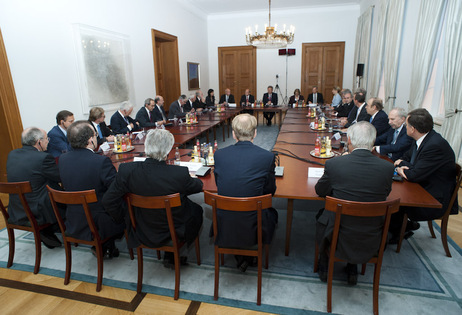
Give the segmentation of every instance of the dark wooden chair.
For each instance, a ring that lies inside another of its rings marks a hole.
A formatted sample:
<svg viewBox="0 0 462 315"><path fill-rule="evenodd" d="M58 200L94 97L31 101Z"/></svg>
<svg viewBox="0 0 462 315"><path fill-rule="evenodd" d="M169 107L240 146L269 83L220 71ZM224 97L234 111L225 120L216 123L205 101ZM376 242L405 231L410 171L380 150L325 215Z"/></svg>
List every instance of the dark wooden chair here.
<svg viewBox="0 0 462 315"><path fill-rule="evenodd" d="M64 243L66 258L66 267L64 283L66 286L69 282L70 278L72 261L71 244L84 244L94 246L96 250L97 266L98 270L97 277L96 291L100 292L102 287L103 265L103 255L102 244L108 240L109 238L102 240L101 239L93 219L89 206L90 203L97 202L97 197L94 189L92 190L69 192L55 190L47 186L51 202L62 233ZM93 238L91 241L79 239L66 234L66 227L58 209L57 203L69 205L82 205L88 225L92 234Z"/></svg>
<svg viewBox="0 0 462 315"><path fill-rule="evenodd" d="M378 314L378 298L380 274L382 262L383 254L387 241L387 237L390 220L391 215L399 210L400 199L381 202L356 202L338 199L330 196L326 197L325 210L330 211L335 213L335 221L333 234L329 254L327 289L327 312L332 313L332 287L334 263L343 260L335 256L336 249L339 236L339 232L342 215L346 215L360 217L370 217L385 216L385 220L383 228L380 246L377 250L377 255L367 262L375 264L373 287L373 310L374 314ZM318 244L316 242L315 251L314 272L317 272L319 252ZM361 274L365 274L366 264L363 264Z"/></svg>
<svg viewBox="0 0 462 315"><path fill-rule="evenodd" d="M143 211L165 211L172 240L170 244L156 248L149 247L144 245L137 246L138 273L137 292L140 293L142 289L143 275L143 248L152 249L156 250L158 259L160 259L160 251L172 252L174 256L175 268L175 283L174 298L176 301L179 297L180 275L180 256L179 251L186 242L179 240L179 239L176 233L171 209L175 207L181 206L180 193L164 196L144 196L128 193L125 197L128 207L132 228L136 231L137 225L134 213L133 207L143 208ZM199 236L195 240L195 247L197 260L197 264L201 265L200 254Z"/></svg>
<svg viewBox="0 0 462 315"><path fill-rule="evenodd" d="M263 239L262 232L262 209L270 208L272 205L272 195L270 194L254 197L238 198L222 196L205 191L204 194L205 203L212 206L213 212L213 225L214 237L215 241L219 232L217 222L217 209L228 211L237 211L241 212L246 211L257 211L257 233L258 245L256 249L225 248L214 244L215 262L215 275L214 296L214 300L218 300L219 278L219 274L220 256L221 258L221 264L223 265L224 254L240 255L257 257L258 261L257 300L257 305L261 305L262 268ZM269 247L267 243L265 246L266 257L265 262L265 268L268 268L268 263Z"/></svg>
<svg viewBox="0 0 462 315"><path fill-rule="evenodd" d="M0 200L0 209L4 218L8 234L9 242L9 256L7 264L7 268L12 267L15 251L15 242L14 229L22 230L32 232L34 235L36 254L34 273L35 275L39 272L41 260L41 240L40 231L52 225L48 223L47 224L39 225L29 206L24 194L32 192L30 182L22 182L0 183L0 193L12 195L13 194L17 194L20 200L29 222L29 226L9 223L9 215L6 208Z"/></svg>
<svg viewBox="0 0 462 315"><path fill-rule="evenodd" d="M452 207L457 197L459 188L462 182L461 167L460 165L456 163L456 185L451 197L450 202L443 216L434 220L441 220L441 233L442 243L447 257L452 257L448 246L447 237L447 231L449 218ZM408 218L407 214L404 214L403 222L400 233L400 237L396 251L399 253L401 248L404 236ZM427 222L432 238L436 238L433 228L433 220L428 220Z"/></svg>

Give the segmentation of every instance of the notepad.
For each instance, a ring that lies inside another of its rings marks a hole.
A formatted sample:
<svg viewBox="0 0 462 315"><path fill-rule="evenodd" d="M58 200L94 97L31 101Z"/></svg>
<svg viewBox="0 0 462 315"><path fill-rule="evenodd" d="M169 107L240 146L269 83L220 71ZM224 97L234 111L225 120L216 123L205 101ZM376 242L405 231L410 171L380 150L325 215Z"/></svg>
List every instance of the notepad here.
<svg viewBox="0 0 462 315"><path fill-rule="evenodd" d="M320 168L310 167L308 169L308 177L314 178L318 178L322 177L322 176L324 172L324 168Z"/></svg>

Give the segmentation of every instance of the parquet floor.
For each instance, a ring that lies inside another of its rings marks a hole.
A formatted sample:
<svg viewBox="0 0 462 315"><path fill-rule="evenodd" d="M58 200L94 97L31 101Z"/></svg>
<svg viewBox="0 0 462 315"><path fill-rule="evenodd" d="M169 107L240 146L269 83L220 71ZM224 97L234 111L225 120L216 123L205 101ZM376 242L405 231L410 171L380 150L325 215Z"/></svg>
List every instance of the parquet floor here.
<svg viewBox="0 0 462 315"><path fill-rule="evenodd" d="M2 314L93 314L217 314L264 314L257 312L181 299L175 302L172 297L167 297L150 294L144 294L138 295L133 291L105 286L99 294L95 290L95 284L73 280L66 287L63 283L63 279L40 274L34 275L33 273L0 268L0 297ZM460 213L456 216L452 216L449 222L448 235L462 248L462 214ZM7 205L7 196L0 195L2 202ZM0 220L0 229L4 228L3 216ZM459 189L459 200L462 201L462 189Z"/></svg>

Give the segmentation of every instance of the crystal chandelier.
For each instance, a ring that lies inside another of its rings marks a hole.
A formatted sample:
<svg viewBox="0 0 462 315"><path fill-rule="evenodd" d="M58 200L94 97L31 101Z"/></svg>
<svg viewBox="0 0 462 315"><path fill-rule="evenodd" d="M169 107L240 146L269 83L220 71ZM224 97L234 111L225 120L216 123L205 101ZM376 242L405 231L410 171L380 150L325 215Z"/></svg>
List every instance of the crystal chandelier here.
<svg viewBox="0 0 462 315"><path fill-rule="evenodd" d="M271 25L271 0L269 0L269 23L265 25L265 31L262 35L258 33L258 25L255 25L255 33L252 33L251 27L246 28L246 41L248 45L252 45L258 48L280 48L285 47L293 42L294 38L294 32L295 28L291 25L286 31L286 26L284 23L282 32L278 33L277 28L277 23L273 28Z"/></svg>

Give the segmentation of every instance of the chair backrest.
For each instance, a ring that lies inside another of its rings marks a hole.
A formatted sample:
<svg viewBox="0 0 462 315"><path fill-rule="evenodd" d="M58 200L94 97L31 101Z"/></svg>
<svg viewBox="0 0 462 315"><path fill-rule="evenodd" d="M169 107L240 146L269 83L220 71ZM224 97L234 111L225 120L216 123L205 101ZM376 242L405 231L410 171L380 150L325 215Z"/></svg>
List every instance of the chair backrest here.
<svg viewBox="0 0 462 315"><path fill-rule="evenodd" d="M387 235L390 222L391 215L399 211L400 198L388 201L378 202L357 202L344 200L327 196L325 206L325 210L336 213L334 229L332 238L331 255L335 254L336 247L338 239L341 220L342 215L346 215L360 217L374 217L385 216L385 222L383 227L382 236L380 247L378 250L378 259L381 261L387 239Z"/></svg>
<svg viewBox="0 0 462 315"><path fill-rule="evenodd" d="M165 209L167 219L172 241L175 247L178 242L177 235L176 236L175 226L173 221L172 208L181 206L181 199L179 193L163 196L142 196L130 193L127 193L125 196L126 204L127 202L132 228L136 231L136 219L134 214L133 207L136 207L146 209L143 211L162 211L159 209Z"/></svg>
<svg viewBox="0 0 462 315"><path fill-rule="evenodd" d="M12 195L13 194L17 194L20 200L24 210L32 226L34 226L36 229L38 225L34 215L32 213L29 206L24 194L32 192L31 186L29 181L22 182L12 182L8 183L2 182L0 184L0 193ZM0 208L5 220L5 223L8 223L9 215L0 199ZM10 201L11 204L11 198Z"/></svg>
<svg viewBox="0 0 462 315"><path fill-rule="evenodd" d="M460 165L456 163L455 166L456 184L449 203L448 208L445 213L445 215L449 215L450 212L456 199L458 194L459 188L461 186L462 180L462 176L461 165Z"/></svg>
<svg viewBox="0 0 462 315"><path fill-rule="evenodd" d="M60 191L53 189L47 185L47 188L51 203L59 225L63 234L66 230L65 225L60 213L57 203L69 205L82 205L89 227L94 239L100 241L100 237L95 224L88 204L97 202L97 197L94 189L90 190L69 192L67 191Z"/></svg>
<svg viewBox="0 0 462 315"><path fill-rule="evenodd" d="M257 232L258 246L261 248L263 240L262 239L262 209L270 208L272 205L272 195L270 194L253 197L231 197L223 196L205 191L204 194L205 203L212 206L213 214L213 221L214 239L216 240L218 234L217 209L228 211L246 212L251 211L257 211Z"/></svg>

